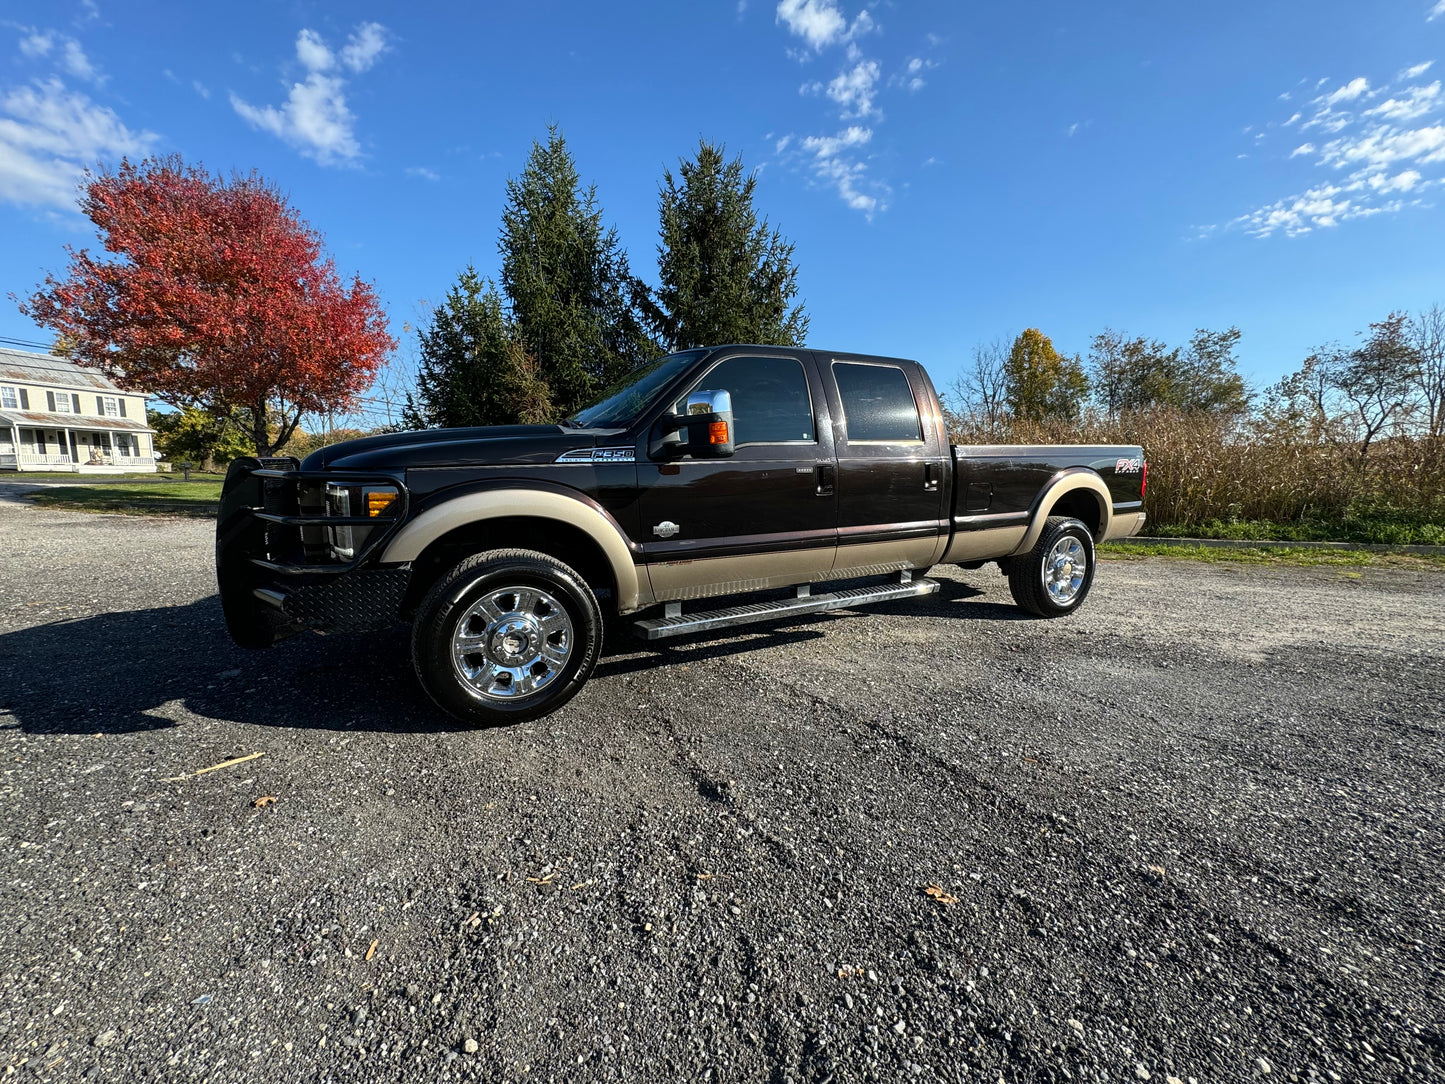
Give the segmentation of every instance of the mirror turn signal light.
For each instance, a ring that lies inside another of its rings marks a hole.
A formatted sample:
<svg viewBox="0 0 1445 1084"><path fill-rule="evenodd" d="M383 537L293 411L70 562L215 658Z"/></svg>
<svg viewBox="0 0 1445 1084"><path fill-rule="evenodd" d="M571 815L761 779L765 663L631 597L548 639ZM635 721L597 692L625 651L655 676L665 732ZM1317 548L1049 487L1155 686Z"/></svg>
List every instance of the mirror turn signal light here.
<svg viewBox="0 0 1445 1084"><path fill-rule="evenodd" d="M729 436L728 423L724 421L715 421L710 423L709 428L709 440L711 444L727 444L729 441Z"/></svg>

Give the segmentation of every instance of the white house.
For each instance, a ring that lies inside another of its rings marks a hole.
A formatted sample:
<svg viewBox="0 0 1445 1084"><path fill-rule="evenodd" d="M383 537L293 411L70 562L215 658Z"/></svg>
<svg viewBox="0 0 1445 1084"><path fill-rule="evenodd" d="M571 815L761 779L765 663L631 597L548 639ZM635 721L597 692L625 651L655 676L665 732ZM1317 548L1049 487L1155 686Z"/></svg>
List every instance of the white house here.
<svg viewBox="0 0 1445 1084"><path fill-rule="evenodd" d="M146 393L121 389L99 370L83 367L58 356L0 348L0 470L36 470L92 473L155 472L153 429L147 425Z"/></svg>

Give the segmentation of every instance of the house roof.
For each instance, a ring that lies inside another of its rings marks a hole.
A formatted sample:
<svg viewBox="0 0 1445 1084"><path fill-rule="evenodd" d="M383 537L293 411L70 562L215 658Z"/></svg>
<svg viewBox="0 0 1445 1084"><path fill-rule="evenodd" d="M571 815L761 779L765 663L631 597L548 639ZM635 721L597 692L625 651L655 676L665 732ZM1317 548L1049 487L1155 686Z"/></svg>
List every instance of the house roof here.
<svg viewBox="0 0 1445 1084"><path fill-rule="evenodd" d="M61 413L18 411L0 411L0 425L35 427L50 429L67 429L80 431L93 430L141 432L156 432L142 420L110 417L100 418Z"/></svg>
<svg viewBox="0 0 1445 1084"><path fill-rule="evenodd" d="M0 346L0 380L5 380L63 387L145 394L137 390L121 388L99 369L81 366L67 359L53 355L18 350Z"/></svg>

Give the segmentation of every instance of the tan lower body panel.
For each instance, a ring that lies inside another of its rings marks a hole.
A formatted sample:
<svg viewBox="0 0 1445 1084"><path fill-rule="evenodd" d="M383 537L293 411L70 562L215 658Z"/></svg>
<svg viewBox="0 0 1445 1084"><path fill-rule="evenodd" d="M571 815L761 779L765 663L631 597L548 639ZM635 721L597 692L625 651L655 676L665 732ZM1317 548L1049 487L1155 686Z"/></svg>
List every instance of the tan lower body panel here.
<svg viewBox="0 0 1445 1084"><path fill-rule="evenodd" d="M864 543L840 546L828 579L860 578L865 576L880 575L903 570L928 568L936 562L944 542L941 534L894 541Z"/></svg>
<svg viewBox="0 0 1445 1084"><path fill-rule="evenodd" d="M689 600L832 580L858 578L906 570L927 568L938 562L946 541L941 534L916 538L744 556L654 563L647 566L656 602Z"/></svg>
<svg viewBox="0 0 1445 1084"><path fill-rule="evenodd" d="M1146 514L1141 511L1131 513L1116 513L1112 518L1104 537L1101 541L1108 541L1116 539L1133 537L1141 531L1146 519Z"/></svg>
<svg viewBox="0 0 1445 1084"><path fill-rule="evenodd" d="M957 563L998 558L1013 553L1028 531L1027 525L1019 525L957 532L942 559L943 563Z"/></svg>
<svg viewBox="0 0 1445 1084"><path fill-rule="evenodd" d="M762 590L818 581L829 576L835 551L832 546L812 549L685 561L651 563L647 567L654 597L658 602L681 601Z"/></svg>

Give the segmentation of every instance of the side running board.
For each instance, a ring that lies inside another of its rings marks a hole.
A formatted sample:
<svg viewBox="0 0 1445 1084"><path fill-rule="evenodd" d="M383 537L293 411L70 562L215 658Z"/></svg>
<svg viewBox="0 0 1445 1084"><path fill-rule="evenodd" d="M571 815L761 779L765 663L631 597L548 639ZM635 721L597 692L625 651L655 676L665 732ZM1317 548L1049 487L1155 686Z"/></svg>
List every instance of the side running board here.
<svg viewBox="0 0 1445 1084"><path fill-rule="evenodd" d="M680 603L667 603L663 616L634 621L631 627L635 636L650 641L720 628L747 624L804 614L848 608L933 594L939 590L939 582L904 572L896 580L884 584L844 589L822 594L812 594L808 586L798 587L794 597L715 610L684 614Z"/></svg>

